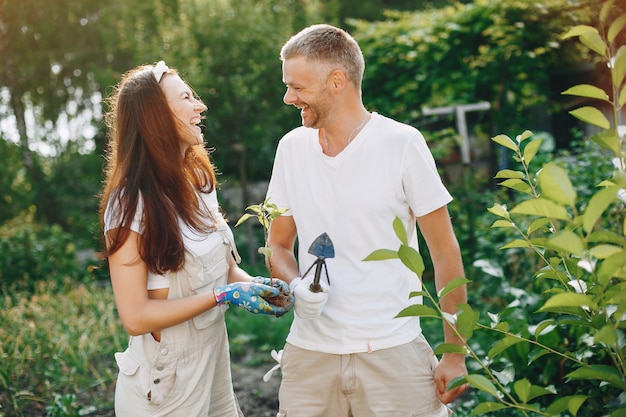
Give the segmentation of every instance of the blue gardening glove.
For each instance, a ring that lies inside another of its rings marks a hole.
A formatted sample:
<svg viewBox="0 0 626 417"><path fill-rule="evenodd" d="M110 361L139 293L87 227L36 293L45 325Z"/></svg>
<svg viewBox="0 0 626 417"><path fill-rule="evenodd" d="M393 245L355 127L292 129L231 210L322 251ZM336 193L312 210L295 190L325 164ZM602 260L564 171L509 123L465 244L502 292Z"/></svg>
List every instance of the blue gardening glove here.
<svg viewBox="0 0 626 417"><path fill-rule="evenodd" d="M281 298L284 298L281 304L285 304L280 306L273 305L277 311L276 317L279 317L285 314L293 308L294 302L294 297L289 285L285 281L275 278L270 278L259 276L253 278L252 282L262 284L276 288L280 291Z"/></svg>
<svg viewBox="0 0 626 417"><path fill-rule="evenodd" d="M228 304L232 304L256 314L261 314L280 315L282 308L274 306L268 303L263 297L274 297L280 294L280 289L254 282L237 282L214 288L215 297L218 305Z"/></svg>
<svg viewBox="0 0 626 417"><path fill-rule="evenodd" d="M315 293L310 291L309 286L313 281L314 275L309 275L304 277L296 277L290 284L291 291L295 298L294 305L294 310L296 315L303 319L312 319L319 316L328 299L329 286L321 280L319 282L322 288L321 292Z"/></svg>

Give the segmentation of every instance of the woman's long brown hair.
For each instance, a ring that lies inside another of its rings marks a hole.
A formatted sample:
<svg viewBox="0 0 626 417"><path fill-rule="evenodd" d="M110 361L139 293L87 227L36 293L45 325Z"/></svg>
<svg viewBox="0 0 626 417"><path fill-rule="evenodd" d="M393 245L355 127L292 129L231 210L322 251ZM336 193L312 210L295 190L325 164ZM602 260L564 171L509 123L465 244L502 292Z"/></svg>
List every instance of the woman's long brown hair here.
<svg viewBox="0 0 626 417"><path fill-rule="evenodd" d="M208 232L214 227L205 221L207 211L198 201L197 192L212 192L216 183L216 175L207 151L202 145L190 147L183 156L181 147L182 139L176 127L177 121L169 107L165 96L152 72L153 66L141 66L126 73L107 101L109 108L105 116L109 141L106 157L105 180L100 202L100 224L104 229L104 213L111 198L117 228L110 231L101 256L105 258L116 252L129 237L131 224L136 212L140 195L143 199L143 217L139 253L149 270L156 273L179 270L183 266L185 252L178 218L197 231ZM170 69L163 76L177 73Z"/></svg>

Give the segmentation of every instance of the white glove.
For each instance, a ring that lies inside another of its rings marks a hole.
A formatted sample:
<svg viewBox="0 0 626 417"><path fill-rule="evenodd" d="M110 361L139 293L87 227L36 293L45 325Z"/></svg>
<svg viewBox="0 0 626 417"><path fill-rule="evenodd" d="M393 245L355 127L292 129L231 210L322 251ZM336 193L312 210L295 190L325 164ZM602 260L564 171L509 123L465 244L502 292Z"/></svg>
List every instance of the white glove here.
<svg viewBox="0 0 626 417"><path fill-rule="evenodd" d="M278 363L274 367L269 370L263 377L263 381L268 382L271 377L276 370L280 369L280 366L282 358L283 351L282 349L277 352L276 350L272 350L271 353L271 357Z"/></svg>
<svg viewBox="0 0 626 417"><path fill-rule="evenodd" d="M294 311L301 319L311 319L319 316L328 299L328 294L329 286L321 280L319 281L323 291L316 293L310 291L309 286L313 281L314 275L308 275L303 278L301 277L297 277L290 282L290 289L295 298L294 303Z"/></svg>

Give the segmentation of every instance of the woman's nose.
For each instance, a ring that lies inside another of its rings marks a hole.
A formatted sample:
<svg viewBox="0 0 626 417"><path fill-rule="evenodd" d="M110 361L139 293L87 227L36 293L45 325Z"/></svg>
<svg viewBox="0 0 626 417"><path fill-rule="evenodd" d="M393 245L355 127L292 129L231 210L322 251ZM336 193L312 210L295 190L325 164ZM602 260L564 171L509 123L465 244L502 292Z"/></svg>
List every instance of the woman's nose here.
<svg viewBox="0 0 626 417"><path fill-rule="evenodd" d="M201 113L207 110L208 108L204 103L196 99L196 101L194 104L194 110Z"/></svg>

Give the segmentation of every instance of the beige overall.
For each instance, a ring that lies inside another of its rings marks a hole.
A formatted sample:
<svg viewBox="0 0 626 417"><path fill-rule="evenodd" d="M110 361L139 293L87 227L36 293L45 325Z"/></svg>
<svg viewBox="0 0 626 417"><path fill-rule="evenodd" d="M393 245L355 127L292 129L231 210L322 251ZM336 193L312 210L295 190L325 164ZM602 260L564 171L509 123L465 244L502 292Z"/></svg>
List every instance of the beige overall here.
<svg viewBox="0 0 626 417"><path fill-rule="evenodd" d="M115 397L115 407L116 417L168 416L173 417L237 417L242 416L234 394L231 377L229 348L224 316L227 306L213 308L181 324L161 330L161 342L155 341L151 334L131 337L126 352L117 352L115 356L119 369ZM196 257L187 252L184 266L180 271L169 273L170 283L168 299L180 298L199 293L205 293L227 283L228 267L227 257L236 252L230 230L220 226L223 244L218 244L204 256Z"/></svg>

